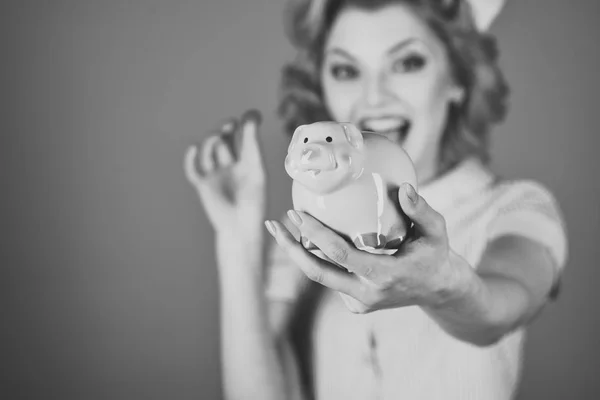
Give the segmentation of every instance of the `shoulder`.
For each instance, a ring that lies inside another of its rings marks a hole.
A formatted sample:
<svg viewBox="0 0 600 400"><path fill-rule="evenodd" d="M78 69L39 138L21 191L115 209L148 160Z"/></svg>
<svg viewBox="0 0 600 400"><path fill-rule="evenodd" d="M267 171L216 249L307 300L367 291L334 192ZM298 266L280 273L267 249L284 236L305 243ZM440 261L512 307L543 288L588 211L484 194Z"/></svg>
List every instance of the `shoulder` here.
<svg viewBox="0 0 600 400"><path fill-rule="evenodd" d="M502 180L498 179L490 188L493 204L500 214L519 211L533 211L543 213L549 217L558 220L562 220L560 213L560 207L555 196L546 185L534 180Z"/></svg>
<svg viewBox="0 0 600 400"><path fill-rule="evenodd" d="M489 240L505 235L519 235L535 241L543 245L549 249L558 265L562 268L566 261L567 253L567 246L566 225L558 202L555 196L547 186L535 180L497 180L489 189L490 220L487 229L487 235Z"/></svg>

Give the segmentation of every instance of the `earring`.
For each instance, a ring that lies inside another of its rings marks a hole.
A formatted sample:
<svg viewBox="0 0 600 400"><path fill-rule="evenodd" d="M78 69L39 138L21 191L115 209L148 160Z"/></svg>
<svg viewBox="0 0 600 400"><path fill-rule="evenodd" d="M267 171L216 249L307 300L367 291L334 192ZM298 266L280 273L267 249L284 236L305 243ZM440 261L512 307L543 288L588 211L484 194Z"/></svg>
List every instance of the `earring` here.
<svg viewBox="0 0 600 400"><path fill-rule="evenodd" d="M465 92L463 88L456 88L454 89L450 96L450 102L459 105L463 103L465 96Z"/></svg>

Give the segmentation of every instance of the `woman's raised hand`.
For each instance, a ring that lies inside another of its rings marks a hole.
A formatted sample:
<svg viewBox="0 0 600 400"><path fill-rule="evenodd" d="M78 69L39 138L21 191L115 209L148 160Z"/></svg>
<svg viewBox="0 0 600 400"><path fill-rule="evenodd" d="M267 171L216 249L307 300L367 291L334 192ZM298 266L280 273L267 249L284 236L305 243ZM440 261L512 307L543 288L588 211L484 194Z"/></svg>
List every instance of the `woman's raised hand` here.
<svg viewBox="0 0 600 400"><path fill-rule="evenodd" d="M239 119L232 118L223 124L219 130L205 139L200 147L191 146L187 149L184 160L184 168L187 179L195 189L209 219L217 235L230 239L240 238L245 240L261 234L265 214L266 200L266 173L257 137L262 115L254 109L244 113Z"/></svg>

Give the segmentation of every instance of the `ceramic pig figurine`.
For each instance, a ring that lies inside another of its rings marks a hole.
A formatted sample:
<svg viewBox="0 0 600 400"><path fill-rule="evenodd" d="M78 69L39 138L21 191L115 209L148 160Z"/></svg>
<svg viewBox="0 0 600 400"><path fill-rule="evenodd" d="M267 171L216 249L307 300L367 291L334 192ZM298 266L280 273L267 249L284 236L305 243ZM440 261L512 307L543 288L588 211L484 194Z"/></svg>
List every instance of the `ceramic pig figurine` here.
<svg viewBox="0 0 600 400"><path fill-rule="evenodd" d="M416 174L412 161L401 146L378 134L359 131L354 125L347 123L319 122L298 127L293 135L285 162L285 170L293 180L292 193L294 208L308 213L352 243L359 249L378 254L393 254L406 238L411 223L400 208L398 198L399 186L406 181L416 187ZM318 249L305 238L301 238L304 247L310 250Z"/></svg>

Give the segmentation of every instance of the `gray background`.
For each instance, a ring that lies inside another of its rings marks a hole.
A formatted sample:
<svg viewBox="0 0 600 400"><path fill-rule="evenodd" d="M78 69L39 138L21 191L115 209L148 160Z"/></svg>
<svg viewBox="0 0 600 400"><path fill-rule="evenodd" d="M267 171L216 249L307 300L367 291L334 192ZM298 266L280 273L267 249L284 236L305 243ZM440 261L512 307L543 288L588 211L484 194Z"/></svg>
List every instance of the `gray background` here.
<svg viewBox="0 0 600 400"><path fill-rule="evenodd" d="M211 228L181 170L184 147L200 139L224 117L255 106L265 113L262 137L270 176L269 217L279 217L289 204L290 183L282 167L287 141L274 114L280 65L294 54L282 34L282 2L273 0L167 1L3 1L0 11L3 102L1 124L2 229L0 294L1 330L1 399L215 399L220 397L217 276L214 265ZM600 399L600 313L597 309L600 251L598 125L600 3L596 0L513 0L492 30L499 36L503 64L514 93L508 121L494 132L494 167L505 176L537 179L552 189L563 207L570 235L570 256L562 297L532 326L520 399Z"/></svg>

